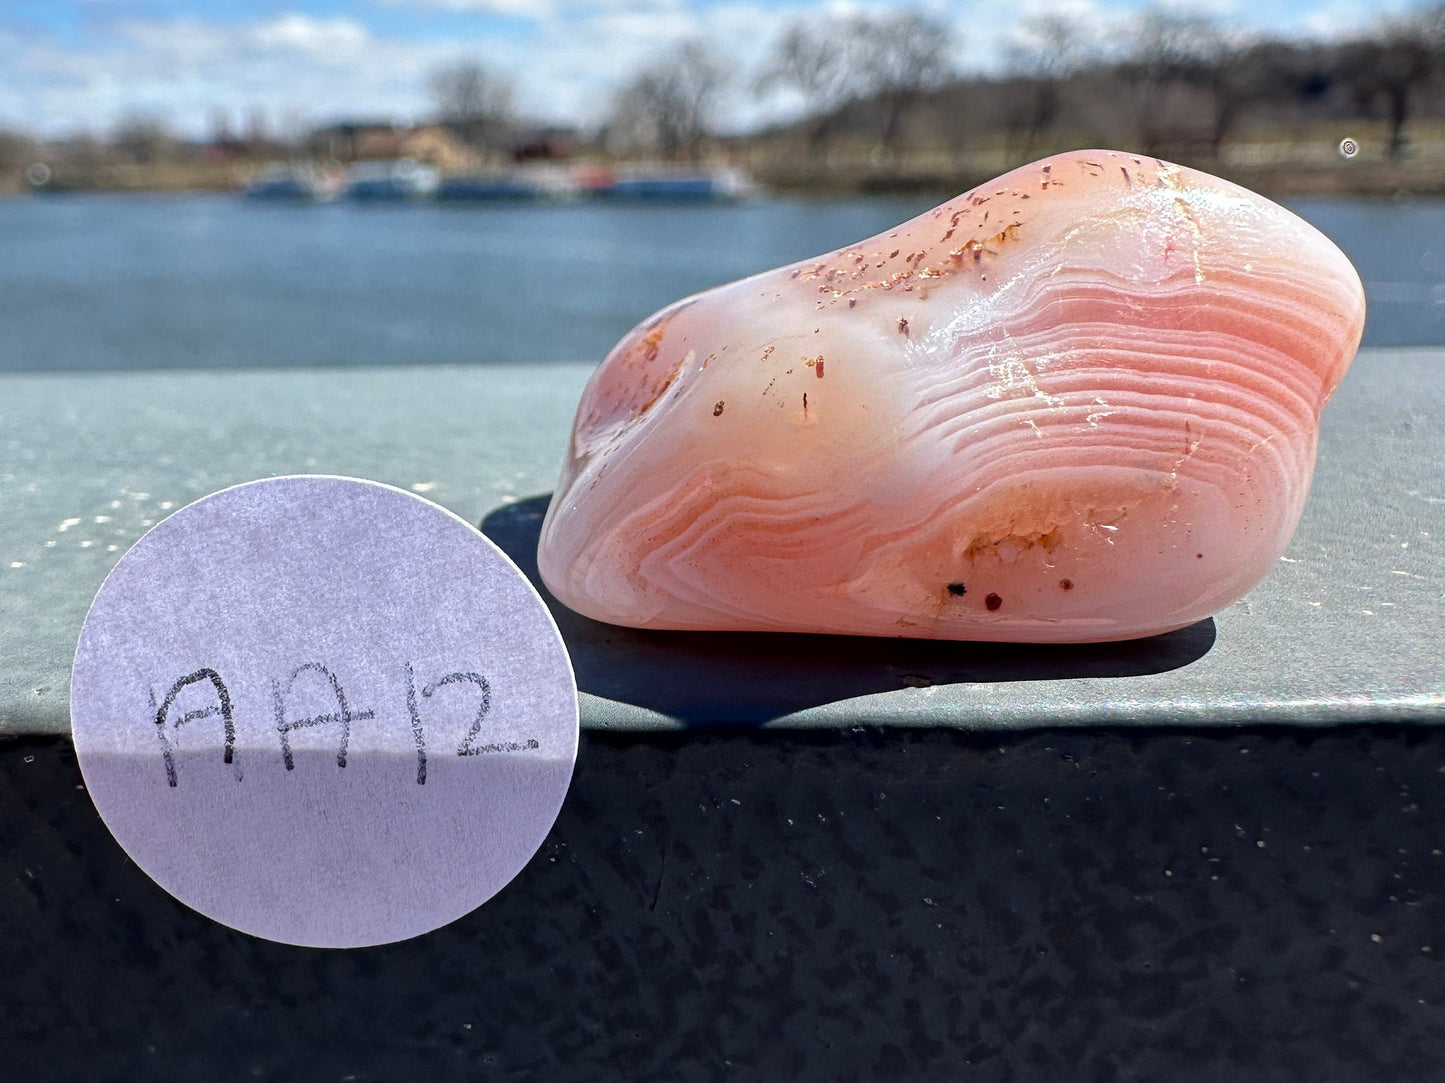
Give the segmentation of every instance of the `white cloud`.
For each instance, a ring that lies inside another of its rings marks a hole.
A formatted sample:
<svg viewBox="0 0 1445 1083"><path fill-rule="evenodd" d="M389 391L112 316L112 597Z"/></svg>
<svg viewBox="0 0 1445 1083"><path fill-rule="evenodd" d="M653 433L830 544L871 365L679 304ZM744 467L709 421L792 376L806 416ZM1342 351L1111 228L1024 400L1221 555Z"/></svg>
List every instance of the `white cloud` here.
<svg viewBox="0 0 1445 1083"><path fill-rule="evenodd" d="M397 8L407 7L415 9L456 12L474 12L524 18L540 18L554 14L555 4L550 0L376 0L377 6Z"/></svg>
<svg viewBox="0 0 1445 1083"><path fill-rule="evenodd" d="M256 26L253 37L257 45L263 48L292 49L318 56L352 52L367 45L371 37L361 24L345 18L317 19L296 13L288 13Z"/></svg>
<svg viewBox="0 0 1445 1083"><path fill-rule="evenodd" d="M1402 14L1410 5L1399 3L1380 3L1364 8L1352 0L1337 0L1333 3L1322 3L1311 7L1302 17L1301 26L1303 34L1323 40L1340 40L1375 27L1385 18Z"/></svg>
<svg viewBox="0 0 1445 1083"><path fill-rule="evenodd" d="M128 20L117 25L118 48L108 50L117 61L138 67L159 62L171 69L187 70L217 64L233 69L243 65L275 59L305 59L334 66L347 63L363 56L377 44L363 24L346 18L318 19L292 12L253 24L236 25L208 23L192 18L163 22Z"/></svg>
<svg viewBox="0 0 1445 1083"><path fill-rule="evenodd" d="M143 112L159 117L187 134L204 134L219 110L238 123L243 115L263 114L271 125L358 115L414 119L426 114L425 74L457 50L449 46L392 41L376 37L360 22L344 18L319 19L300 14L286 14L247 24L224 24L191 18L165 21L123 20L88 47L64 47L52 41L32 40L21 47L0 48L0 65L12 54L15 60L1 68L19 75L11 80L0 74L0 123L56 134L77 130L106 131L128 113Z"/></svg>
<svg viewBox="0 0 1445 1083"><path fill-rule="evenodd" d="M1024 18L1049 11L1082 17L1101 38L1118 38L1125 23L1142 5L1142 0L927 0L828 0L783 7L763 0L376 0L337 18L305 13L306 0L294 0L295 11L237 22L204 17L196 6L183 18L138 17L133 13L89 20L80 34L65 39L7 22L0 6L0 124L55 134L79 128L104 131L129 112L149 111L189 134L204 134L219 109L237 121L257 109L277 122L323 122L351 116L417 120L428 115L427 75L441 64L475 58L515 78L518 106L544 120L601 122L616 88L640 66L685 38L699 38L715 47L738 75L722 121L733 129L762 121L798 105L781 95L762 103L747 92L747 84L781 28L799 17L834 18L920 6L953 28L957 66L966 70L997 71ZM1341 36L1369 24L1375 10L1364 0L1170 0L1181 6L1214 11L1238 28ZM427 35L440 26L467 26L466 37L439 40ZM1391 8L1400 9L1406 0L1387 0Z"/></svg>
<svg viewBox="0 0 1445 1083"><path fill-rule="evenodd" d="M728 111L734 118L750 104L739 91L788 14L774 7L742 0L701 8L690 7L679 0L580 0L568 14L540 22L526 45L525 55L512 57L511 67L518 79L518 99L548 119L574 119L589 125L602 122L616 90L630 74L686 39L700 39L714 48L737 76Z"/></svg>
<svg viewBox="0 0 1445 1083"><path fill-rule="evenodd" d="M377 7L404 8L419 12L466 12L497 15L536 20L557 16L577 18L591 11L660 10L689 7L687 0L371 0Z"/></svg>

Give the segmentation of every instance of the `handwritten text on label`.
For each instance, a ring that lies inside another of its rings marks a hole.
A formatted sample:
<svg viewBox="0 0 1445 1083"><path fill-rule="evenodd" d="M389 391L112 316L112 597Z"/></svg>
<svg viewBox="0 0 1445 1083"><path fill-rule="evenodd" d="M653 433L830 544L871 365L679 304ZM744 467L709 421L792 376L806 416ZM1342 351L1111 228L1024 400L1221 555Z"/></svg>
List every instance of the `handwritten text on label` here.
<svg viewBox="0 0 1445 1083"><path fill-rule="evenodd" d="M306 662L296 667L285 680L272 679L274 725L286 771L294 770L291 733L323 726L335 726L339 731L336 759L338 768L345 769L353 724L376 719L376 709L353 709L338 676L322 662ZM425 785L428 753L422 703L445 695L459 699L466 694L475 698L476 708L455 752L461 757L493 753L527 751L539 748L537 739L479 744L478 739L492 704L492 686L484 675L471 671L452 671L419 688L413 665L409 662L402 664L406 713L416 751L416 783ZM222 723L223 759L228 765L234 761L236 738L235 709L227 684L215 669L203 667L176 680L158 704L153 689L150 698L169 787L177 787L175 755L177 731L185 724L219 716ZM294 699L297 680L308 674L307 685L328 687L336 710L293 718L287 700ZM193 701L198 697L184 694L191 686L200 686L199 696L213 697L213 701L185 709L177 701Z"/></svg>

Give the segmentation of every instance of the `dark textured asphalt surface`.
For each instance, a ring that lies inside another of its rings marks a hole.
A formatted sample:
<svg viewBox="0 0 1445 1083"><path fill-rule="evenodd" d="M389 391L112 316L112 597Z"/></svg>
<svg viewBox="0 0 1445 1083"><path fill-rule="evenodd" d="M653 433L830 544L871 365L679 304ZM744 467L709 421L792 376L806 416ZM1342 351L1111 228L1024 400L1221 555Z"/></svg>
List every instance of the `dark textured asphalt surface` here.
<svg viewBox="0 0 1445 1083"><path fill-rule="evenodd" d="M413 942L350 952L294 949L239 935L175 903L125 857L91 808L67 740L0 741L0 1075L13 1080L1110 1080L1444 1080L1445 1064L1445 730L1379 727L1338 730L1054 731L1002 737L947 731L744 732L649 736L584 734L572 791L546 846L512 885L470 917Z"/></svg>

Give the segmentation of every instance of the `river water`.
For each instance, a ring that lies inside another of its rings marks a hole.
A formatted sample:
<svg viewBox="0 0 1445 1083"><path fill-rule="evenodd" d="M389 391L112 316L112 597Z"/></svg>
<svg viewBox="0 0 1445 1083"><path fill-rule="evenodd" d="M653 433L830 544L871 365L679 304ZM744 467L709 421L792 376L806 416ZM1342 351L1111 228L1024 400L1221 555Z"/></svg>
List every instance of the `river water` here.
<svg viewBox="0 0 1445 1083"><path fill-rule="evenodd" d="M277 205L225 195L79 195L0 200L0 370L36 370L368 365L600 359L621 334L657 308L689 293L860 240L929 208L934 200L893 198L767 198L731 205ZM1310 199L1288 204L1340 243L1362 272L1370 305L1366 345L1445 344L1445 201Z"/></svg>

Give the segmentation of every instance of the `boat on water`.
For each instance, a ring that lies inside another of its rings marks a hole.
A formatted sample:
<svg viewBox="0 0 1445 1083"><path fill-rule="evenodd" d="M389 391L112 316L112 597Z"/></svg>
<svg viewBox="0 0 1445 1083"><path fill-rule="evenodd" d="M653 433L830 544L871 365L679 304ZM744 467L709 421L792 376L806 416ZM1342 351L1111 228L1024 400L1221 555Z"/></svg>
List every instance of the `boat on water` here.
<svg viewBox="0 0 1445 1083"><path fill-rule="evenodd" d="M444 201L498 201L541 200L552 201L576 198L582 191L570 170L555 168L520 168L509 170L449 177L442 179L435 198Z"/></svg>
<svg viewBox="0 0 1445 1083"><path fill-rule="evenodd" d="M732 168L682 169L660 164L639 164L614 167L588 162L570 168L522 169L446 178L442 181L436 197L443 200L478 201L589 199L646 202L711 202L741 199L758 191L755 184L744 171Z"/></svg>
<svg viewBox="0 0 1445 1083"><path fill-rule="evenodd" d="M255 199L321 201L340 195L359 201L409 201L434 200L461 203L590 200L636 203L698 203L734 201L757 194L757 186L746 172L734 167L688 168L659 163L634 163L615 166L593 162L570 165L523 166L486 172L442 177L437 169L413 158L390 160L379 159L357 162L343 176L305 163L278 163L261 168L246 186L245 195Z"/></svg>
<svg viewBox="0 0 1445 1083"><path fill-rule="evenodd" d="M656 165L621 166L613 171L609 182L595 183L590 189L593 194L601 198L626 201L669 202L709 202L738 200L756 193L757 187L748 174L740 169L728 167L712 169L692 170Z"/></svg>
<svg viewBox="0 0 1445 1083"><path fill-rule="evenodd" d="M273 163L258 170L245 185L244 193L248 198L281 201L323 201L334 197L339 191L339 178L307 163Z"/></svg>
<svg viewBox="0 0 1445 1083"><path fill-rule="evenodd" d="M429 199L437 194L441 181L440 174L435 168L415 160L406 158L395 160L375 160L358 162L349 169L347 175L346 194L350 199L382 201Z"/></svg>

